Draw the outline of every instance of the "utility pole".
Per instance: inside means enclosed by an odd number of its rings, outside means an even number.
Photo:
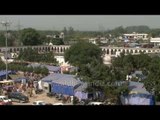
[[[8,57],[8,46],[7,48],[8,44],[7,46],[8,42],[8,33],[7,29],[8,31],[7,27],[9,27],[11,23],[8,21],[1,21],[1,24],[5,27],[6,35],[5,34],[6,39],[5,42],[6,46],[5,55],[6,54],[6,58],[4,59],[6,59],[6,80],[8,80],[8,59],[7,61]],[[4,58],[5,56],[4,54]]]

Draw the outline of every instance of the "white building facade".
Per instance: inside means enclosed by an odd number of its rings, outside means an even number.
[[[160,46],[160,37],[156,37],[158,38],[151,38],[150,41],[152,43],[154,43],[154,46]]]
[[[130,40],[140,40],[140,39],[144,40],[148,40],[149,38],[148,39],[148,34],[144,33],[138,34],[140,33],[135,33],[135,32],[131,34],[123,34],[124,38],[126,38]]]

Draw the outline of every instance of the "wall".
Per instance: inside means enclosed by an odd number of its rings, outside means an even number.
[[[73,96],[74,94],[74,88],[72,86],[68,86],[55,83],[52,83],[51,93],[52,92],[59,94],[68,95]]]

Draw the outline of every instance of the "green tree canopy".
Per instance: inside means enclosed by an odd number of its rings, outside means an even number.
[[[10,32],[7,37],[7,46],[13,46],[15,43],[15,37],[13,33],[11,32]],[[4,47],[6,45],[5,41],[6,43],[6,38],[4,34],[7,34],[5,33],[0,33],[0,47]]]
[[[53,45],[64,45],[63,39],[61,38],[54,38],[52,41]]]
[[[130,26],[126,27],[126,32],[129,33],[135,32],[140,33],[147,33],[151,30],[150,29],[148,26],[144,25],[139,25],[141,26]]]
[[[151,29],[150,34],[152,35],[150,36],[154,38],[155,37],[160,37],[160,29],[159,28],[157,29]]]
[[[102,50],[97,46],[91,43],[87,42],[82,41],[84,42],[79,42],[75,44],[72,45],[69,49],[65,51],[65,56],[64,54],[65,61],[67,61],[71,64],[77,66],[83,65],[85,64],[89,64],[94,60],[98,60],[101,64],[103,61],[101,55],[102,57]]]
[[[55,65],[57,64],[57,62],[55,58],[54,57],[54,53],[53,52],[41,53],[42,54],[38,53],[38,50],[33,50],[33,49],[29,47],[30,48],[25,49],[24,51],[20,51],[19,55],[17,59],[20,60],[28,61],[33,62],[40,62],[47,63],[51,63]]]
[[[32,28],[26,28],[22,30],[21,35],[21,40],[24,46],[25,45],[38,45],[42,44],[42,41],[41,41],[39,33],[34,29]]]
[[[0,46],[5,46],[5,36],[2,34],[0,34]]]

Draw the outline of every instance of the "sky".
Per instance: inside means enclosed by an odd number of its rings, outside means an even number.
[[[20,23],[21,27],[20,26],[21,29],[30,27],[34,28],[38,30],[63,30],[64,27],[69,27],[71,26],[75,29],[73,30],[88,31],[100,31],[104,30],[113,29],[116,27],[121,26],[125,27],[130,26],[146,25],[150,27],[151,28],[160,28],[160,15],[0,15],[0,21],[8,20],[11,22],[10,27],[9,29],[13,30],[17,30],[18,28],[18,23]],[[0,30],[3,30],[4,28],[1,24],[0,26]]]

